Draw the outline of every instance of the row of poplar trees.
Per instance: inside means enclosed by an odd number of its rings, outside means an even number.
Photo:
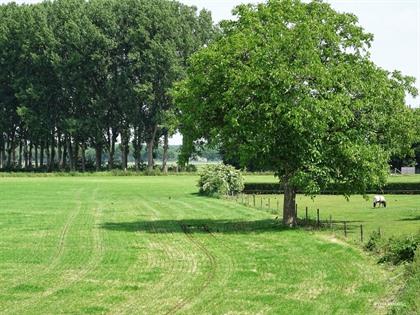
[[[153,168],[153,152],[159,140],[163,139],[165,152],[168,146],[168,137],[176,130],[176,120],[169,92],[174,82],[183,77],[188,57],[209,42],[216,33],[210,13],[206,11],[197,12],[196,8],[166,0],[55,0],[32,5],[5,4],[0,6],[0,169],[23,169],[69,170],[86,169],[85,151],[90,147],[96,151],[96,169],[103,167],[103,152],[108,153],[107,167],[112,168],[116,165],[115,152],[117,146],[121,151],[122,167],[127,168],[128,154],[133,154],[138,169],[140,165],[142,148],[147,151],[149,169]],[[164,165],[167,159],[164,153]]]

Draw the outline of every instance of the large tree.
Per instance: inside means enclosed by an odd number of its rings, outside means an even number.
[[[417,93],[412,86],[414,79],[395,72],[391,73],[380,68],[371,61],[367,52],[374,37],[362,29],[354,15],[335,12],[329,5],[319,1],[306,3],[296,0],[270,0],[265,4],[240,6],[236,8],[237,21],[222,22],[223,36],[208,47],[195,54],[191,59],[187,78],[178,84],[173,93],[180,112],[181,130],[184,136],[184,157],[192,152],[194,140],[223,146],[226,154],[233,150],[240,155],[242,164],[257,160],[275,170],[285,189],[283,213],[283,223],[289,225],[296,225],[295,198],[298,189],[313,195],[332,184],[339,184],[344,194],[363,193],[369,188],[384,184],[388,170],[388,161],[391,154],[404,153],[411,146],[413,134],[411,111],[405,107],[405,92]]]
[[[204,10],[198,13],[195,7],[187,6],[175,1],[158,0],[57,0],[28,5],[7,4],[0,7],[0,169],[11,169],[25,167],[31,168],[33,159],[36,167],[43,167],[46,159],[46,169],[51,171],[56,169],[85,170],[87,163],[85,153],[90,145],[95,150],[96,170],[102,167],[102,152],[108,153],[108,168],[118,167],[118,156],[121,156],[121,167],[126,169],[132,141],[137,168],[140,168],[142,146],[147,143],[149,168],[153,168],[153,154],[162,135],[166,144],[170,134],[176,126],[168,125],[167,114],[173,112],[172,101],[168,94],[173,82],[184,76],[187,57],[212,39],[214,29],[210,13]]]

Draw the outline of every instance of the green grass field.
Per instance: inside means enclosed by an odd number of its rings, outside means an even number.
[[[395,301],[395,295],[401,284],[401,268],[390,269],[376,264],[374,257],[370,257],[358,248],[328,234],[280,228],[273,214],[225,200],[205,198],[196,195],[196,176],[163,177],[84,177],[18,178],[8,177],[0,179],[0,314],[278,314],[384,314]],[[322,196],[312,205],[310,199],[298,199],[299,206],[309,205],[313,208],[319,206],[325,213],[330,208],[337,220],[341,214],[350,220],[377,221],[402,222],[401,228],[415,230],[418,225],[420,196],[410,196],[398,200],[398,207],[391,204],[387,211],[371,209],[361,201],[345,203],[344,199],[329,199]]]
[[[389,237],[404,234],[408,235],[420,232],[420,195],[386,195],[388,205],[387,208],[373,208],[372,203],[373,195],[369,195],[367,200],[360,196],[351,196],[349,200],[342,196],[336,195],[326,195],[318,196],[313,199],[310,197],[302,195],[298,195],[296,199],[298,207],[298,216],[300,220],[306,221],[306,208],[308,208],[308,220],[312,225],[316,224],[317,218],[317,210],[319,209],[321,223],[328,228],[329,233],[333,232],[338,237],[344,236],[344,222],[346,222],[347,230],[347,239],[350,241],[360,241],[360,225],[362,225],[364,241],[374,231],[380,231],[384,237]],[[283,195],[255,195],[255,206],[254,205],[253,195],[245,195],[233,199],[238,203],[246,205],[253,208],[271,213],[274,215],[281,214],[283,199]]]
[[[359,195],[351,196],[349,200],[339,195],[323,195],[313,198],[302,195],[298,195],[296,201],[298,205],[298,214],[299,218],[306,219],[306,208],[308,208],[308,214],[309,220],[313,221],[317,219],[317,209],[320,209],[320,220],[329,226],[328,221],[332,219],[335,236],[344,236],[344,222],[345,220],[348,228],[348,240],[353,241],[360,241],[360,225],[363,225],[364,240],[373,232],[380,230],[384,237],[389,237],[402,234],[413,234],[420,231],[420,195],[386,195],[388,205],[387,208],[373,208],[372,203],[373,195],[368,195],[368,200]],[[252,196],[244,196],[243,203],[259,210],[263,210],[274,214],[282,211],[283,195],[256,195],[255,206]],[[256,183],[268,183],[277,181],[272,175],[253,175],[246,177],[246,181]],[[388,182],[420,182],[420,175],[412,176],[390,176]],[[242,197],[238,197],[236,201],[242,204]]]

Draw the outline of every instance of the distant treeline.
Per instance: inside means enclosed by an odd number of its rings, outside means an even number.
[[[195,156],[193,160],[200,162],[218,162],[222,160],[222,158],[217,149],[203,148],[205,149],[201,150],[199,155]],[[167,162],[173,163],[177,162],[180,152],[180,145],[169,145],[166,152],[166,156]],[[86,152],[86,161],[85,170],[95,170],[95,151],[93,148],[89,148]],[[153,153],[153,158],[160,167],[164,159],[165,151],[163,146],[155,146]],[[116,147],[114,159],[114,168],[122,168],[121,162],[122,160],[122,156],[120,146],[120,144],[117,144]],[[141,156],[141,160],[142,162],[138,168],[138,169],[143,170],[148,166],[142,161],[147,161],[147,152],[143,149]],[[136,162],[134,155],[130,153],[128,156],[128,168],[136,168],[135,164]],[[105,165],[109,158],[108,152],[104,152],[102,158],[102,164]],[[134,152],[131,143],[129,152]]]
[[[154,157],[160,154],[165,168],[167,160],[175,157],[168,144],[168,138],[178,129],[176,115],[169,92],[174,82],[183,77],[189,55],[210,42],[217,32],[208,11],[197,12],[196,8],[167,0],[58,0],[29,5],[18,5],[13,3],[0,6],[0,169],[7,170],[23,169],[70,170],[85,170],[90,162],[95,169],[120,167],[126,168],[129,161],[135,162],[136,168],[140,168],[144,159],[152,169]],[[155,149],[162,141],[162,149]]]

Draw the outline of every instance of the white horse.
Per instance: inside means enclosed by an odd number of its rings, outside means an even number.
[[[380,207],[382,204],[386,209],[386,200],[384,196],[382,195],[375,195],[373,201],[373,207],[375,208],[377,204]]]

